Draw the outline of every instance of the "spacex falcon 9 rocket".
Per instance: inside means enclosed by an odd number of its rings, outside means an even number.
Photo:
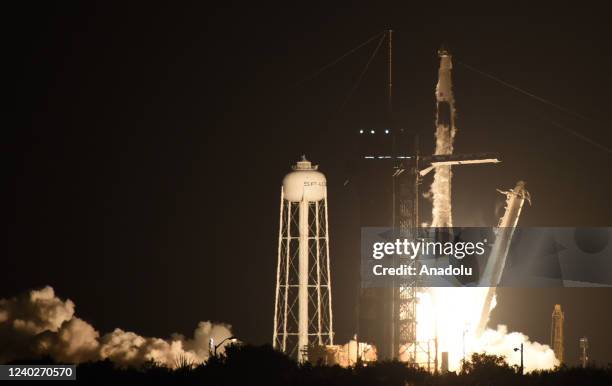
[[[454,97],[452,91],[452,82],[451,75],[452,63],[450,53],[442,46],[438,51],[440,62],[438,82],[436,88],[437,111],[436,118],[436,142],[435,155],[449,155],[453,153],[453,142],[456,131],[455,122],[455,114]],[[451,186],[452,171],[450,165],[446,165],[436,167],[430,191],[432,198],[432,227],[452,227]]]

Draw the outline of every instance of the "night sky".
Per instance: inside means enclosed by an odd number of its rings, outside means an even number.
[[[520,219],[521,226],[612,226],[610,198],[612,155],[563,129],[567,127],[610,149],[612,145],[610,94],[612,87],[609,13],[593,7],[562,9],[561,5],[521,8],[510,2],[477,7],[412,4],[374,8],[351,6],[317,6],[305,1],[294,6],[238,5],[215,8],[202,2],[161,7],[141,3],[47,2],[3,10],[3,84],[11,104],[5,104],[4,141],[9,160],[8,200],[4,200],[5,237],[0,285],[0,297],[12,296],[32,288],[50,284],[61,297],[75,300],[78,315],[104,333],[118,327],[144,335],[165,337],[176,331],[189,335],[201,319],[230,323],[240,338],[256,344],[271,343],[280,184],[283,176],[302,153],[307,155],[328,176],[332,278],[337,341],[345,341],[354,333],[359,271],[359,187],[345,181],[357,173],[356,131],[383,125],[386,108],[386,60],[383,50],[375,57],[361,84],[341,110],[342,104],[377,45],[375,40],[312,79],[300,81],[383,29],[394,28],[395,108],[397,124],[419,133],[423,153],[434,151],[434,89],[437,79],[437,48],[444,42],[457,60],[493,75],[585,117],[580,118],[520,94],[458,64],[453,73],[458,122],[455,152],[499,151],[502,164],[456,168],[453,183],[455,225],[496,225],[502,198],[494,189],[513,187],[518,179],[525,179],[533,200]],[[501,289],[492,320],[548,344],[551,312],[556,302],[565,310],[567,363],[577,363],[579,336],[589,336],[591,358],[600,363],[612,362],[610,339],[612,313],[610,289]]]

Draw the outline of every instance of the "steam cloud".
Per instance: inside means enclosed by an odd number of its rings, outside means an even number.
[[[471,351],[474,352],[485,352],[494,354],[504,356],[509,364],[515,365],[519,365],[520,361],[520,353],[513,351],[523,343],[524,349],[524,357],[528,359],[524,363],[524,368],[525,372],[530,372],[535,370],[552,369],[560,363],[555,357],[554,351],[547,345],[541,344],[537,342],[531,342],[527,336],[519,332],[508,332],[506,325],[498,325],[496,330],[488,329],[475,341]]]
[[[75,304],[69,299],[63,300],[56,296],[52,287],[48,286],[38,290],[32,290],[28,293],[11,299],[0,299],[0,364],[14,360],[48,356],[60,362],[73,363],[109,359],[120,366],[139,366],[150,360],[169,367],[176,367],[179,361],[186,361],[199,364],[209,358],[209,339],[213,338],[217,343],[232,335],[230,325],[214,324],[209,321],[200,322],[194,332],[193,338],[187,339],[179,334],[173,334],[170,339],[146,337],[117,328],[110,333],[102,335],[90,324],[75,316]],[[219,353],[223,352],[223,347],[219,347]]]

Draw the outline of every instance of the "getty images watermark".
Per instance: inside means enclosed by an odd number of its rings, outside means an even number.
[[[419,228],[409,232],[401,232],[390,228],[370,227],[362,228],[361,249],[361,271],[362,287],[400,287],[417,281],[422,287],[499,286],[536,287],[573,287],[612,286],[612,228],[553,228],[549,227],[529,228]]]

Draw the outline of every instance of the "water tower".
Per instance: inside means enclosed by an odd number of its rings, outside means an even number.
[[[285,176],[281,189],[280,212],[273,343],[273,347],[280,350],[302,362],[308,359],[308,346],[333,345],[333,324],[330,271],[326,177],[303,156],[292,168],[294,170]]]

